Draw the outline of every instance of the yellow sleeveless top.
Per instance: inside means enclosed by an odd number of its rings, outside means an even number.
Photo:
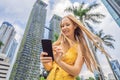
[[[73,76],[68,73],[62,69],[59,65],[54,62],[53,61],[53,65],[51,70],[47,78],[47,80],[76,80],[75,77],[76,76]],[[62,60],[66,63],[70,65],[74,65],[75,61],[77,57],[77,44],[74,45],[74,46],[70,48],[67,52],[62,58]]]

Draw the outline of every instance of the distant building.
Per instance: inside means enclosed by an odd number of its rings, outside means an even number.
[[[0,80],[6,80],[8,73],[7,75],[10,65],[8,62],[8,59],[5,58],[5,54],[0,54]]]
[[[119,60],[114,60],[110,61],[110,62],[112,66],[112,68],[114,72],[115,73],[118,80],[120,80],[120,65],[118,61]]]
[[[111,15],[116,22],[119,26],[120,28],[120,0],[101,0]]]
[[[4,45],[1,47],[0,52],[1,53],[5,54],[6,55],[10,47],[10,45],[14,39],[16,32],[15,33],[15,28],[12,26],[14,25],[12,25],[8,22],[3,22],[0,28],[0,42],[1,40]]]
[[[16,49],[18,44],[15,38],[11,43],[7,53],[7,58],[9,58],[9,63],[11,64],[13,60]]]
[[[17,54],[16,60],[11,73],[9,80],[37,80],[39,79],[40,71],[40,54],[42,50],[41,39],[43,38],[44,32],[45,23],[46,17],[46,13],[47,9],[46,11],[47,4],[45,3],[41,0],[36,0],[36,1],[33,7],[29,18],[26,26],[25,32],[23,36],[23,38],[21,42],[20,47]]]
[[[54,36],[57,35],[61,34],[60,33],[60,22],[62,18],[59,16],[55,14],[54,14],[51,20],[50,19],[50,24],[49,29],[50,27],[49,35],[49,39],[53,40],[54,42],[55,38]]]
[[[1,71],[4,70],[8,73],[6,74],[4,73],[2,73],[6,75],[4,75],[5,77],[4,76],[5,79],[6,80],[9,80],[7,79],[10,73],[9,72],[11,64],[12,66],[13,58],[16,56],[14,56],[17,46],[18,43],[17,42],[15,39],[15,36],[16,32],[14,26],[13,28],[13,24],[12,26],[9,22],[3,22],[0,28],[0,42],[1,40],[4,45],[2,46],[1,47],[0,51],[0,55],[4,56],[3,55],[5,56],[1,58],[2,62],[1,60],[0,65],[2,65],[2,67],[0,67],[0,68]],[[4,79],[1,79],[0,80],[5,80]],[[4,68],[5,68],[5,69],[3,69],[1,69],[2,68]],[[7,59],[7,63],[6,61]],[[6,70],[6,68],[8,69]]]

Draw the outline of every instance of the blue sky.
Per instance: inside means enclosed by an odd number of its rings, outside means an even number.
[[[20,42],[24,33],[25,28],[31,11],[34,3],[35,3],[36,0],[21,0],[23,1],[19,0],[1,0],[0,3],[0,25],[1,25],[3,21],[7,21],[11,23],[14,26],[17,33],[15,37],[20,44]],[[119,56],[120,58],[120,36],[117,34],[120,34],[120,28],[114,21],[111,16],[107,11],[107,9],[103,6],[105,5],[101,4],[101,6],[99,8],[92,12],[99,11],[97,12],[101,12],[107,16],[103,19],[101,24],[97,25],[93,25],[96,29],[97,30],[103,29],[105,33],[105,34],[109,34],[113,35],[113,36],[116,41],[114,44],[115,48],[114,50],[110,49],[111,48],[106,48],[106,50],[110,53],[113,58],[114,59],[118,59],[120,62]],[[47,9],[46,25],[48,28],[49,22],[53,14],[56,14],[62,17],[63,16],[67,14],[68,13],[64,13],[64,9],[72,4],[77,5],[80,0],[70,0],[72,1],[68,0],[43,0],[48,4]],[[102,55],[99,51],[97,56],[100,57],[99,59],[102,66],[102,68],[106,74],[107,76],[107,73],[111,73],[110,72],[109,66],[106,65],[107,63],[105,58],[104,55]],[[91,73],[84,69],[86,67],[83,67],[83,71],[82,69],[81,75],[83,75],[87,76],[88,74],[91,75],[92,75]],[[87,2],[91,3],[96,1],[96,0],[83,0],[88,4]],[[97,0],[98,1],[97,2],[101,3],[99,0]]]

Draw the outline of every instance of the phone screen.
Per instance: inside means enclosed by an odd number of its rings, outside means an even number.
[[[51,40],[47,39],[43,39],[41,40],[42,44],[43,52],[47,52],[48,54],[48,56],[52,57],[52,60],[54,60],[52,47],[52,43]]]

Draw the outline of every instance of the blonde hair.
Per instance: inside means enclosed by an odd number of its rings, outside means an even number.
[[[77,27],[74,32],[75,35],[74,36],[76,40],[79,44],[79,47],[77,47],[81,49],[79,49],[78,50],[79,53],[79,50],[82,50],[82,56],[85,58],[83,58],[85,62],[85,65],[86,63],[88,69],[92,72],[96,69],[98,69],[99,64],[98,66],[97,63],[93,56],[93,54],[90,50],[86,41],[85,36],[86,35],[91,42],[102,52],[106,55],[110,57],[101,45],[102,45],[103,41],[97,36],[85,28],[85,26],[83,26],[83,24],[79,21],[72,15],[68,15],[62,18],[67,18],[71,20],[73,23],[74,24],[78,25],[77,26]],[[68,52],[66,51],[72,46],[73,46],[74,43],[61,32],[61,33],[57,41],[53,43],[55,44],[52,45],[61,45],[63,47],[64,51],[64,52]],[[60,25],[61,27],[61,22]]]

